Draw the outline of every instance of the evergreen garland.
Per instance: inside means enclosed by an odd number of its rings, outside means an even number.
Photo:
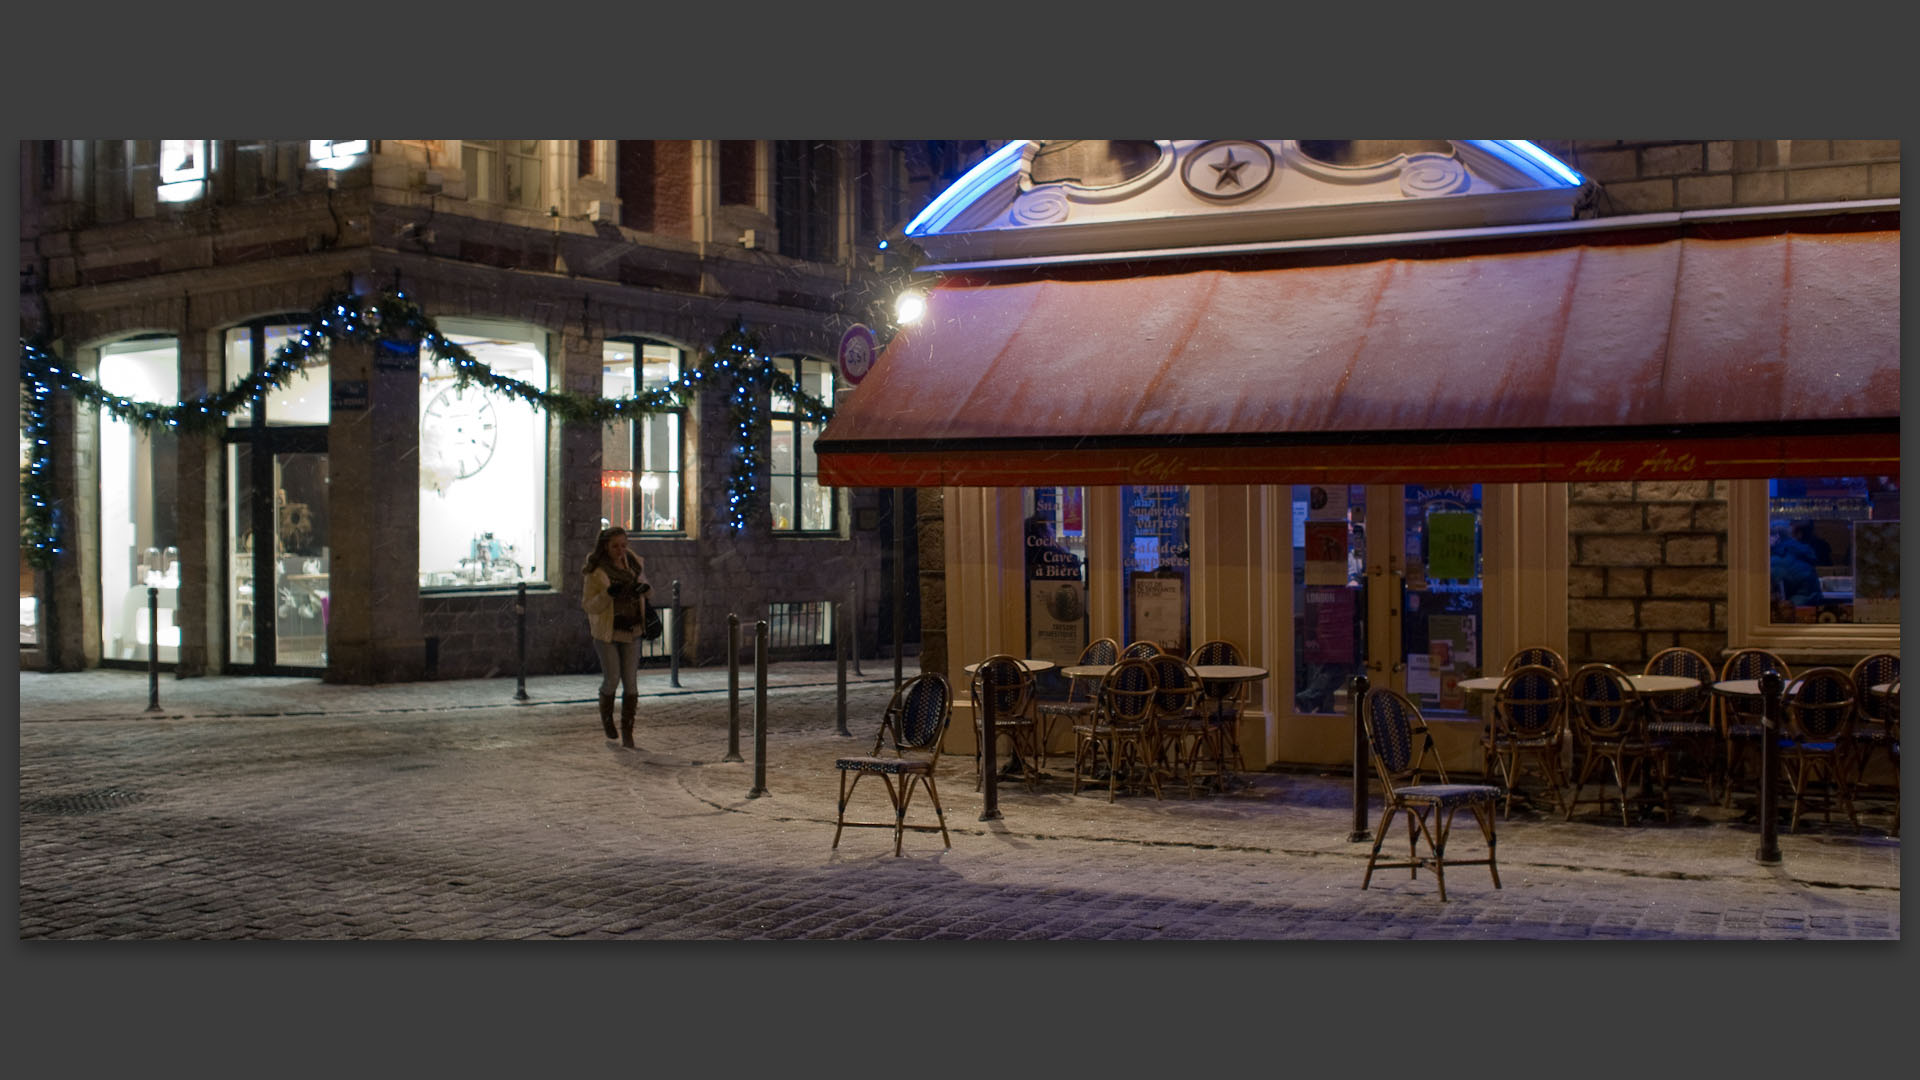
[[[710,382],[728,392],[737,438],[727,488],[730,526],[744,530],[767,458],[762,402],[769,392],[787,397],[801,421],[820,424],[831,418],[832,406],[806,393],[758,351],[758,339],[739,324],[722,334],[696,364],[666,386],[619,399],[546,390],[498,373],[443,335],[417,304],[395,289],[369,300],[343,291],[331,294],[312,311],[299,337],[281,347],[260,372],[253,372],[223,390],[170,405],[137,401],[112,393],[65,364],[43,345],[21,340],[22,418],[29,454],[23,477],[22,552],[32,567],[51,569],[61,552],[62,513],[53,494],[51,420],[52,394],[65,393],[147,433],[156,430],[200,434],[225,430],[230,414],[283,388],[332,342],[370,343],[393,352],[412,353],[416,347],[453,368],[456,387],[478,386],[488,392],[515,398],[568,422],[608,424],[682,407]]]

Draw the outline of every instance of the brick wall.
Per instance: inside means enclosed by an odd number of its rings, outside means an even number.
[[[1776,204],[1899,197],[1899,140],[1820,140],[1732,140],[1660,141],[1638,140],[1538,140],[1538,144],[1603,186],[1598,211],[1603,216]]]
[[[1569,623],[1568,646],[1570,663],[1607,662],[1637,671],[1654,652],[1675,645],[1691,647],[1715,660],[1726,644],[1726,485],[1712,481],[1571,483],[1568,497]]]

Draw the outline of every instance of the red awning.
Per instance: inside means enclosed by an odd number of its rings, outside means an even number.
[[[896,337],[862,384],[844,395],[817,445],[822,481],[839,486],[998,486],[1147,483],[1498,482],[1897,473],[1900,357],[1898,227],[1849,232],[1791,232],[1717,239],[1673,234],[1643,242],[1588,236],[1543,250],[1089,278],[1062,271],[1038,280],[950,280],[934,290],[926,317]]]

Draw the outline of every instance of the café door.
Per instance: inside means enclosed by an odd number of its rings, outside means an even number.
[[[1351,714],[1347,691],[1353,676],[1365,672],[1370,683],[1406,693],[1430,717],[1465,716],[1466,702],[1457,681],[1483,668],[1483,521],[1481,485],[1296,485],[1293,490],[1295,541],[1295,710],[1304,714]]]

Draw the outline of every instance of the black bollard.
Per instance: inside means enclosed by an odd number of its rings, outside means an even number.
[[[981,696],[981,763],[984,798],[982,821],[999,819],[1001,815],[997,803],[997,767],[996,746],[995,695],[992,683],[983,681],[984,691]]]
[[[740,621],[737,614],[729,613],[727,618],[728,630],[727,650],[728,662],[728,707],[729,725],[728,748],[722,760],[728,762],[739,762],[745,760],[741,757],[739,742],[740,727],[739,708],[739,673]]]
[[[158,659],[158,588],[150,586],[148,590],[149,608],[149,650],[148,663],[149,685],[149,702],[146,712],[161,712],[159,700]]]
[[[670,686],[677,688],[681,687],[679,672],[681,639],[681,592],[679,579],[671,581],[671,617],[668,628],[668,643],[670,663]]]
[[[1369,760],[1362,714],[1364,699],[1369,687],[1369,681],[1364,674],[1358,674],[1351,681],[1349,687],[1352,711],[1353,758],[1352,769],[1353,799],[1353,821],[1349,839],[1351,843],[1369,841],[1366,769]]]
[[[864,673],[860,665],[861,651],[858,642],[858,631],[863,615],[863,609],[861,605],[861,587],[857,576],[852,587],[850,640],[849,642],[854,674],[864,678]]]
[[[1763,706],[1763,719],[1761,735],[1761,772],[1759,790],[1761,841],[1755,857],[1758,863],[1777,866],[1782,860],[1777,837],[1777,780],[1779,752],[1778,743],[1783,729],[1781,700],[1785,682],[1778,672],[1768,669],[1761,676],[1759,682]]]
[[[847,727],[847,645],[845,637],[840,631],[842,625],[848,621],[844,612],[836,619],[834,637],[836,657],[836,734],[851,738],[851,733]]]
[[[517,644],[518,666],[517,688],[513,699],[518,702],[526,702],[530,699],[526,689],[527,652],[526,615],[527,608],[526,597],[526,585],[523,581],[518,583],[516,601],[514,609],[517,620]]]
[[[756,653],[755,658],[755,694],[754,715],[756,756],[754,785],[748,797],[756,798],[767,794],[766,782],[767,700],[767,653],[769,641],[769,622],[760,619],[755,626]]]

